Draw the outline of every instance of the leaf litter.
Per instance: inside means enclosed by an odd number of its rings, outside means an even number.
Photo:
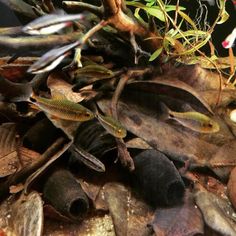
[[[219,57],[211,40],[216,25],[225,24],[231,17],[224,0],[218,2],[216,16],[213,23],[202,28],[199,20],[193,19],[181,2],[167,4],[163,0],[142,2],[136,1],[126,1],[127,7],[134,10],[134,14],[116,0],[102,1],[102,7],[87,3],[63,1],[64,14],[54,10],[62,7],[54,1],[10,1],[9,8],[30,19],[24,20],[22,29],[14,27],[0,30],[1,55],[0,60],[0,167],[0,199],[0,232],[4,235],[174,235],[180,236],[213,234],[236,235],[235,214],[235,126],[232,113],[235,109],[235,62],[232,48],[229,48],[229,57]],[[200,50],[209,43],[211,52],[210,56]],[[85,119],[76,119],[77,114],[90,116]],[[168,108],[168,118],[163,107]]]

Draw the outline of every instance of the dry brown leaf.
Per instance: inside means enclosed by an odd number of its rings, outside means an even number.
[[[52,96],[60,94],[62,96],[73,102],[78,103],[84,100],[85,97],[78,93],[72,91],[73,85],[70,84],[63,79],[65,79],[65,75],[62,75],[64,74],[57,72],[53,72],[55,73],[51,73],[49,77],[48,76],[47,84],[51,92],[51,94]]]
[[[208,70],[203,68],[199,65],[185,65],[187,66],[176,67],[178,68],[171,67],[171,70],[169,67],[165,72],[165,76],[171,78],[177,78],[182,81],[194,88],[198,91],[213,90],[218,90],[219,92],[220,86],[220,78],[219,73]],[[234,86],[228,84],[227,88],[230,89],[234,89]],[[222,85],[226,83],[227,79],[223,78]]]
[[[17,136],[16,125],[17,124],[11,123],[5,123],[0,126],[0,177],[4,177],[10,175],[14,173],[20,168],[21,168],[21,160],[19,159],[18,152],[20,141],[19,137]]]

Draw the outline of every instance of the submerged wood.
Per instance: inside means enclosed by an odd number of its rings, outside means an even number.
[[[74,42],[75,41],[81,36],[81,32],[77,33],[74,32],[69,34],[63,35],[52,35],[44,37],[40,36],[31,37],[33,36],[17,37],[18,38],[7,36],[0,36],[0,44],[1,48],[0,53],[4,52],[6,50],[14,52],[18,52],[28,50],[28,51],[33,50],[43,50],[50,49],[57,46],[57,47]]]

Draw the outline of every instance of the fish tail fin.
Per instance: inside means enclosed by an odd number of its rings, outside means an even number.
[[[163,120],[163,121],[171,118],[170,112],[172,111],[167,107],[165,103],[161,102],[160,101],[157,105],[157,117],[159,120]]]

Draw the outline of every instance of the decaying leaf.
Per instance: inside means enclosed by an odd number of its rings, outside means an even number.
[[[219,91],[220,87],[220,79],[223,79],[222,84],[228,80],[219,77],[221,76],[216,72],[209,70],[203,69],[201,66],[197,65],[184,65],[186,66],[181,66],[170,70],[167,68],[165,72],[165,76],[171,78],[176,78],[176,77],[183,82],[189,85],[197,91],[214,90]],[[234,89],[234,86],[228,84],[227,88]]]
[[[236,168],[235,168],[231,171],[229,179],[227,186],[227,190],[229,198],[235,210],[236,208]]]
[[[13,226],[12,226],[16,235],[32,235],[39,236],[42,234],[43,228],[43,204],[42,200],[40,196],[37,192],[32,192],[27,196],[23,195],[14,203],[12,207],[12,211],[11,215]]]
[[[169,208],[157,208],[155,212],[154,218],[151,224],[156,235],[171,236],[173,235],[178,236],[193,236],[197,234],[203,235],[204,231],[204,224],[203,219],[201,213],[194,203],[193,197],[191,193],[187,192],[185,197],[184,204],[175,207]]]
[[[32,192],[27,196],[22,194],[19,199],[15,199],[11,201],[10,205],[8,205],[8,212],[4,212],[8,214],[6,228],[5,227],[6,231],[7,232],[11,233],[6,235],[20,235],[24,236],[29,235],[41,236],[43,231],[43,204],[42,200],[40,196],[37,192]]]
[[[217,57],[212,59],[210,58],[206,59],[208,58],[201,56],[195,56],[197,57],[183,58],[177,59],[177,61],[179,61],[185,64],[190,65],[195,65],[197,64],[201,66],[201,68],[208,69],[216,69],[216,65],[218,69],[223,69],[230,68],[229,58],[227,57]]]
[[[211,107],[214,108],[216,104],[216,99],[219,95],[220,92],[220,97],[217,106],[220,107],[225,107],[232,102],[236,100],[236,90],[234,89],[226,89],[219,92],[219,90],[209,90],[201,91],[199,92],[204,99],[205,100],[206,100]]]
[[[12,123],[6,123],[0,126],[0,148],[1,152],[0,159],[0,176],[3,177],[10,175],[14,173],[20,168],[21,168],[21,162],[20,158],[18,154],[18,149],[20,144],[20,140],[18,136],[17,135],[16,124]]]
[[[139,138],[134,138],[132,139],[127,141],[126,144],[127,148],[131,148],[142,149],[152,149],[150,145],[146,143],[143,139]]]
[[[12,62],[8,63],[8,60],[10,60],[10,57],[3,57],[1,58],[0,59],[0,76],[1,76],[12,81],[13,82],[18,82],[26,78],[26,72],[30,65],[38,59],[37,57],[22,57],[18,58]]]
[[[111,182],[104,185],[99,194],[98,199],[100,195],[107,206],[111,215],[116,235],[150,235],[150,228],[146,226],[151,220],[151,218],[154,212],[152,208],[146,204],[135,194],[134,194],[130,188],[123,184],[118,182]]]
[[[66,76],[61,73],[60,73],[54,72],[56,73],[51,73],[49,77],[48,76],[47,84],[51,92],[52,97],[60,95],[63,97],[63,96],[67,99],[73,102],[78,103],[84,100],[84,97],[79,93],[74,92],[72,91],[73,85],[70,84],[64,80],[65,77]]]
[[[160,151],[164,153],[169,157],[175,159],[184,161],[188,159],[198,163],[202,160],[206,160],[216,152],[216,146],[212,144],[206,142],[199,139],[194,135],[189,133],[182,129],[180,131],[176,129],[171,125],[164,122],[156,119],[154,113],[153,115],[145,113],[144,107],[141,108],[134,104],[126,102],[126,103],[119,101],[118,108],[118,113],[119,121],[124,125],[127,130],[141,138],[147,142],[151,147]],[[104,111],[108,110],[110,105],[109,101],[105,100],[101,100],[98,104],[100,108]]]
[[[113,222],[116,234],[116,235],[120,236],[127,235],[128,219],[128,214],[127,216],[128,210],[128,197],[129,193],[128,193],[127,189],[124,188],[124,186],[117,183],[110,183],[112,184],[107,184],[102,188],[105,188],[105,197]]]
[[[233,141],[226,143],[218,149],[216,153],[208,160],[207,159],[205,160],[206,162],[205,164],[215,172],[220,178],[224,180],[228,178],[231,170],[232,170],[232,168],[236,166],[235,154],[236,150],[236,142],[235,140],[231,140]]]
[[[205,223],[210,227],[223,235],[227,235],[231,236],[236,235],[236,218],[234,210],[232,208],[230,203],[228,199],[224,199],[220,197],[201,188],[200,189],[196,191],[194,195],[197,206],[199,207],[203,215]]]
[[[204,108],[208,111],[212,113],[212,111],[207,102],[200,95],[197,91],[187,84],[179,80],[174,79],[170,79],[163,77],[159,77],[161,78],[156,77],[154,80],[148,81],[138,81],[132,82],[126,87],[130,91],[134,91],[137,93],[142,91],[144,92],[167,96],[177,99],[183,100],[190,103],[198,105],[200,107]]]

